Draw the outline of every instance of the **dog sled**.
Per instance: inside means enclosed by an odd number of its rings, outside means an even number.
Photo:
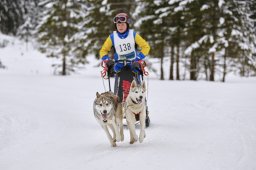
[[[124,66],[119,73],[115,73],[114,70],[113,66],[108,68],[105,68],[104,66],[104,70],[102,72],[102,77],[107,77],[109,84],[109,91],[111,91],[111,87],[110,78],[113,77],[114,79],[114,94],[118,96],[118,102],[121,103],[125,100],[129,93],[131,83],[134,79],[139,85],[144,79],[144,75],[147,75],[147,72],[144,72],[144,68],[139,69],[137,74],[135,76],[135,74],[132,70],[126,63],[130,62],[131,61],[123,60],[118,62],[124,62]],[[146,100],[146,118],[145,123],[146,127],[149,127],[150,125],[149,110],[148,112],[147,97]],[[138,113],[136,116],[136,124],[139,124],[139,120],[140,120]],[[126,123],[123,124],[126,125]]]

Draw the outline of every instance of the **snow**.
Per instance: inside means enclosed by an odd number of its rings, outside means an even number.
[[[1,72],[0,73],[17,74],[18,76],[21,72],[24,75],[39,75],[37,74],[44,75],[50,75],[53,71],[52,67],[51,69],[51,64],[52,64],[56,61],[52,59],[47,59],[44,55],[39,52],[35,50],[31,50],[35,48],[36,47],[30,44],[26,45],[26,44],[16,40],[16,39],[11,38],[7,38],[3,36],[0,34],[0,42],[3,40],[7,41],[9,45],[5,48],[0,48],[0,60],[3,64],[7,66],[7,69],[3,70],[0,70]]]
[[[223,25],[225,22],[225,20],[222,16],[219,20],[220,25]]]
[[[190,55],[192,53],[193,49],[196,49],[200,47],[200,44],[197,42],[194,43],[187,48],[186,49],[184,53],[187,55]]]
[[[153,24],[158,25],[162,24],[163,20],[164,19],[159,18],[159,19],[153,21]]]
[[[203,11],[209,9],[210,7],[211,6],[205,4],[201,7],[200,11]]]
[[[225,1],[223,0],[219,0],[218,5],[220,8],[224,5],[222,4],[225,4]]]
[[[216,49],[217,47],[219,45],[215,43],[209,50],[209,53],[214,53],[218,50]]]
[[[138,27],[145,21],[150,20],[156,17],[154,15],[150,15],[150,16],[143,17],[139,19],[138,20],[134,25],[134,27]]]
[[[159,9],[154,12],[157,13],[155,14],[164,13],[168,12],[171,8],[168,6],[169,7],[164,7]]]
[[[181,6],[185,6],[194,1],[195,0],[184,0],[180,2],[179,5]]]
[[[231,35],[234,36],[238,36],[242,37],[243,35],[239,30],[233,29],[232,30]]]
[[[175,12],[179,12],[184,10],[184,7],[183,6],[179,6],[175,8],[174,11]]]
[[[62,23],[63,27],[67,27],[68,23],[67,25],[67,21],[63,21]]]
[[[52,60],[46,58],[30,46],[28,51],[24,50],[24,45],[13,39],[7,48],[0,48],[0,60],[7,66],[7,70],[0,70],[0,170],[61,170],[72,169],[76,170],[93,169],[120,169],[124,170],[133,169],[168,169],[179,170],[183,169],[196,170],[228,170],[251,170],[256,169],[256,107],[255,103],[256,99],[255,78],[241,78],[228,76],[227,83],[198,81],[160,81],[152,78],[148,79],[149,87],[148,102],[152,125],[145,130],[147,135],[143,143],[129,144],[129,131],[125,129],[125,142],[118,143],[116,148],[110,147],[107,137],[96,121],[93,115],[92,105],[97,91],[104,92],[102,81],[99,75],[100,69],[96,66],[98,61],[89,57],[90,64],[86,66],[86,70],[77,75],[67,76],[53,76],[51,66]]]

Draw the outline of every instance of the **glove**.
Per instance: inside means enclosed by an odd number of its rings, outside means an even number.
[[[114,62],[112,61],[108,55],[106,55],[102,57],[102,65],[108,67],[109,68],[113,66],[114,64]]]
[[[146,62],[145,61],[144,62],[145,56],[143,53],[139,52],[138,51],[137,56],[135,60],[137,62],[142,66],[145,67],[146,66]]]
[[[101,73],[102,77],[106,78],[105,77],[107,74],[108,76],[109,77],[113,77],[115,73],[114,70],[114,61],[110,59],[110,57],[106,55],[102,57],[102,59],[101,66],[103,67],[103,71]]]
[[[139,60],[137,61],[141,66],[145,67],[146,66],[146,62],[143,60]]]
[[[114,65],[114,61],[112,60],[107,60],[105,64],[106,64],[106,65],[109,69],[113,67]]]
[[[139,61],[134,61],[132,64],[132,68],[135,69],[140,70],[142,69],[140,68],[145,66],[145,62],[142,60],[137,60]]]

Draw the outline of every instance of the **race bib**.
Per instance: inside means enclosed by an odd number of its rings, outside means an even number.
[[[116,31],[114,31],[114,38],[115,50],[118,56],[118,60],[132,60],[136,58],[135,45],[135,40],[133,34],[133,30],[129,30],[128,36],[126,38],[122,39],[119,37]]]

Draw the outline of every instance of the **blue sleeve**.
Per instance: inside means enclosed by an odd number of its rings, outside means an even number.
[[[110,57],[107,55],[106,55],[101,58],[103,61],[106,60],[110,60]]]
[[[142,60],[146,57],[145,56],[143,53],[139,52],[137,56],[138,59]]]

